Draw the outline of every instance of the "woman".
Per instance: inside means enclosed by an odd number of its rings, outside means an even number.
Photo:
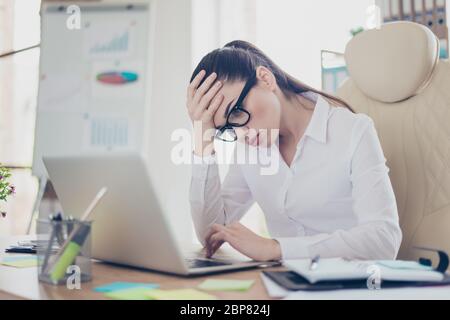
[[[234,41],[205,55],[194,71],[187,92],[187,109],[194,126],[195,144],[193,154],[193,168],[190,193],[191,212],[197,235],[210,258],[225,241],[251,259],[263,261],[285,259],[309,258],[319,255],[323,257],[342,257],[352,259],[395,259],[403,236],[399,227],[397,207],[382,149],[372,119],[364,114],[357,114],[342,100],[309,87],[284,72],[258,48],[246,41]],[[213,145],[214,138],[248,144],[254,153],[264,148],[270,151],[270,157],[279,157],[280,165],[275,175],[264,175],[252,165],[245,163],[232,164],[222,185],[219,176]],[[256,200],[264,213],[271,239],[261,237],[238,222]]]

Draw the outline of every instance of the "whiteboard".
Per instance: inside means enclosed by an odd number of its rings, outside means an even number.
[[[92,153],[141,151],[144,141],[146,102],[149,97],[151,87],[149,73],[152,56],[152,48],[151,1],[118,2],[114,1],[100,1],[93,4],[80,2],[80,28],[68,28],[67,21],[73,12],[68,10],[68,4],[44,3],[41,9],[41,43],[38,103],[36,118],[35,137],[33,160],[33,174],[39,177],[45,177],[46,173],[41,157],[47,155],[54,156],[75,155]]]

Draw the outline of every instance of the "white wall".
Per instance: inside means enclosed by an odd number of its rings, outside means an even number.
[[[286,71],[301,80],[319,89],[321,85],[320,64],[320,50],[325,49],[343,52],[347,41],[351,38],[350,29],[360,26],[366,26],[366,9],[373,4],[373,0],[299,0],[295,1],[289,0],[259,0],[257,7],[257,44],[277,63]]]
[[[450,20],[449,22],[450,18],[450,0],[446,0],[446,8],[447,16],[446,14],[447,18],[447,25],[450,29]]]

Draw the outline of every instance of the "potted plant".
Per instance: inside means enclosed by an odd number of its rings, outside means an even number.
[[[9,196],[10,196],[15,193],[15,187],[8,181],[11,176],[10,170],[0,165],[0,201],[2,201],[6,202]],[[6,212],[1,210],[0,209],[0,213],[2,217],[6,217]]]

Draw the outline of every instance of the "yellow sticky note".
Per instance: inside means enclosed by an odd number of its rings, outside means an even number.
[[[36,267],[38,264],[38,260],[35,258],[28,258],[26,259],[8,260],[4,260],[0,262],[0,264],[7,266],[19,268]]]
[[[195,289],[187,289],[165,290],[153,289],[146,291],[146,295],[151,299],[160,300],[215,300],[216,298],[215,296],[199,291]]]
[[[255,280],[243,280],[221,279],[207,279],[198,286],[198,288],[203,290],[218,291],[247,291],[253,284]]]
[[[118,300],[150,300],[151,298],[147,296],[146,292],[150,290],[148,288],[140,287],[141,288],[136,288],[119,290],[105,293],[106,297]]]

